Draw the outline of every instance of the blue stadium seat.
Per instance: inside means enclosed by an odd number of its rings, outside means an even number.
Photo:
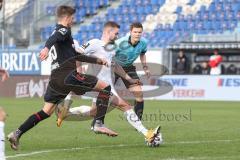
[[[189,21],[188,23],[187,21],[187,30],[192,31],[193,31],[195,27],[195,23],[193,21]]]
[[[195,4],[196,0],[191,0],[187,3],[190,5],[191,5]]]
[[[151,4],[153,5],[157,5],[158,4],[158,0],[151,0]]]
[[[237,27],[238,21],[236,20],[232,20],[234,21],[231,21],[229,25],[231,30],[233,30]]]
[[[146,14],[151,13],[152,9],[152,5],[147,5],[147,6],[143,8],[144,10],[145,15]]]
[[[180,6],[178,6],[175,12],[176,14],[180,14],[182,11],[182,7]]]
[[[212,22],[210,21],[205,21],[203,24],[203,28],[206,30],[211,30],[212,28]]]
[[[138,21],[138,16],[136,15],[131,15],[133,16],[129,16],[129,20],[131,24],[132,23]]]
[[[144,7],[140,6],[136,7],[135,8],[137,12],[137,14],[144,14]]]
[[[234,12],[236,12],[240,10],[240,4],[236,2],[235,3],[231,3],[232,7],[231,7]]]

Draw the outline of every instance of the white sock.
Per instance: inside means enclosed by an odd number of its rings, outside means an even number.
[[[70,109],[69,113],[70,112],[74,114],[81,114],[81,115],[86,117],[90,116],[90,111],[92,107],[83,105],[82,106],[71,108]]]
[[[72,92],[70,92],[65,98],[65,100],[71,100],[72,96]]]
[[[141,122],[136,114],[133,109],[129,109],[131,110],[126,110],[128,111],[124,112],[124,115],[129,123],[136,129],[140,132],[145,136],[147,135],[148,130],[143,126],[142,122]]]
[[[0,158],[1,160],[5,160],[5,142],[4,127],[4,122],[0,121]]]
[[[67,116],[65,119],[65,120],[70,121],[81,121],[91,119],[93,118],[90,116],[90,112],[92,107],[88,106],[78,106],[80,107],[76,107],[70,108]]]

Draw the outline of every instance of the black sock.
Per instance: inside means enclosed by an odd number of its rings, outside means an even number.
[[[42,110],[40,111],[39,112],[32,115],[20,126],[16,132],[17,136],[19,137],[26,132],[36,125],[41,121],[49,117],[49,115],[47,114]]]
[[[141,102],[135,101],[135,105],[134,110],[140,120],[142,119],[142,117],[144,106],[144,101]]]
[[[105,115],[107,111],[108,107],[109,100],[111,92],[111,86],[106,86],[108,87],[104,88],[104,90],[99,92],[99,94],[97,98],[96,104],[97,108],[97,112],[92,124],[93,127],[96,121],[97,120],[101,120],[102,122],[103,123],[104,123]]]

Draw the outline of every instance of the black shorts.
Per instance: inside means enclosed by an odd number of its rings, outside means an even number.
[[[77,95],[82,95],[86,93],[87,92],[92,91],[95,86],[96,86],[98,79],[94,76],[83,74],[78,73],[75,71],[70,74],[64,79],[54,78],[50,79],[47,89],[46,94],[45,92],[44,98],[45,102],[53,103],[56,104],[63,100],[69,93],[71,91],[75,93]]]
[[[136,71],[136,67],[132,65],[126,67],[122,67],[125,72],[133,79],[139,79],[139,78]],[[116,74],[115,75],[115,79],[114,83],[116,83],[119,78],[121,78],[127,89],[128,88],[133,84],[130,84],[128,81]]]

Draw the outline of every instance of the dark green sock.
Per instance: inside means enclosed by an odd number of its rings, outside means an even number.
[[[142,119],[142,117],[144,106],[144,101],[141,102],[135,101],[135,105],[134,110],[140,120]]]

